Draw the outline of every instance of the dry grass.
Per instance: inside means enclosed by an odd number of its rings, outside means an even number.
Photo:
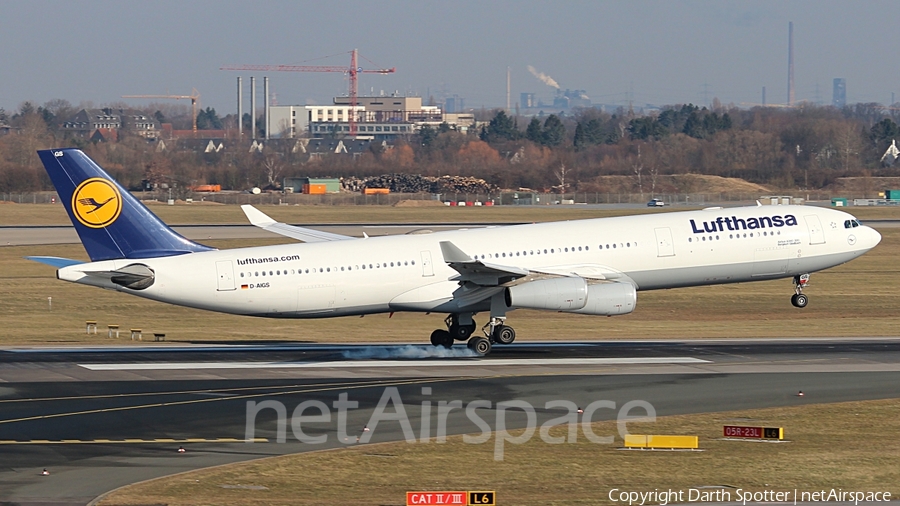
[[[153,504],[180,506],[207,504],[276,505],[340,504],[345,505],[403,505],[407,490],[496,490],[499,504],[554,505],[607,504],[611,488],[633,491],[680,490],[701,486],[728,485],[746,490],[815,491],[841,488],[846,491],[890,491],[895,498],[900,491],[900,438],[900,404],[896,399],[665,417],[650,425],[650,433],[699,435],[703,452],[629,452],[615,450],[622,444],[600,445],[587,442],[580,431],[577,444],[548,445],[536,437],[524,445],[507,445],[504,462],[493,461],[493,438],[488,444],[468,445],[459,437],[450,438],[445,445],[390,443],[325,452],[285,456],[187,473],[127,487],[106,497],[100,504],[107,506]],[[790,443],[777,444],[718,441],[724,424],[735,424],[734,419],[750,419],[749,425],[782,426]],[[593,424],[597,435],[616,434],[614,421]],[[223,485],[257,486],[265,489],[224,489]],[[641,433],[641,424],[630,424],[630,431]],[[555,435],[565,434],[563,428],[556,428]]]
[[[895,336],[900,328],[900,295],[895,288],[900,282],[900,265],[895,260],[900,241],[900,229],[882,229],[884,239],[877,248],[853,262],[814,275],[808,292],[812,303],[803,311],[790,306],[791,284],[789,280],[645,292],[640,292],[637,310],[630,315],[608,318],[520,310],[510,314],[520,339],[580,339]],[[109,343],[103,332],[107,324],[141,328],[148,332],[163,332],[172,341],[292,340],[322,342],[426,341],[432,329],[441,327],[443,315],[399,314],[317,320],[258,319],[188,309],[56,280],[53,268],[25,260],[26,255],[50,255],[87,259],[80,245],[0,247],[0,316],[5,324],[0,329],[0,345],[55,343]],[[289,240],[276,238],[268,241],[235,240],[206,242],[224,248],[276,243]],[[102,334],[89,336],[83,333],[85,320],[99,320]],[[48,313],[48,296],[53,298],[53,313]]]

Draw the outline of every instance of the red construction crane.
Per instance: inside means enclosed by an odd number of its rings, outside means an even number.
[[[357,131],[356,125],[357,121],[356,112],[358,89],[357,77],[359,73],[369,73],[388,74],[396,72],[396,68],[366,70],[359,67],[357,60],[358,52],[356,48],[351,52],[351,62],[349,67],[335,66],[309,66],[287,65],[225,65],[219,70],[240,71],[275,71],[298,72],[335,72],[346,73],[349,77],[349,90],[350,108],[349,119],[351,136],[356,135]]]

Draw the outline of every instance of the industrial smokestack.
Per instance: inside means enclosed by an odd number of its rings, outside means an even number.
[[[269,89],[269,78],[264,76],[264,97],[265,103],[264,107],[265,115],[265,138],[267,141],[270,137],[270,113],[269,106],[270,108]]]
[[[255,77],[250,77],[251,109],[251,139],[256,140],[256,88]]]
[[[237,79],[237,115],[238,119],[237,123],[238,131],[238,141],[242,140],[242,117],[243,113],[242,104],[242,77],[238,76]]]
[[[787,101],[789,106],[793,106],[795,99],[794,74],[793,47],[793,23],[789,21],[789,36],[788,59],[788,99]]]
[[[510,89],[511,79],[510,75],[511,71],[510,67],[508,65],[507,69],[506,104],[506,110],[507,114],[510,114],[510,106],[511,108],[510,99]]]

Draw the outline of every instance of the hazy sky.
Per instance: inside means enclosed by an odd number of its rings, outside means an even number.
[[[630,96],[636,104],[703,103],[717,97],[724,103],[760,102],[762,86],[767,87],[767,103],[786,102],[788,21],[794,21],[796,100],[820,99],[830,104],[833,77],[846,77],[848,102],[889,102],[893,91],[900,97],[898,3],[894,0],[818,1],[572,1],[496,0],[410,1],[392,0],[329,2],[325,1],[71,0],[0,0],[0,106],[11,112],[27,99],[39,104],[55,98],[101,104],[118,101],[123,94],[189,94],[193,86],[201,93],[201,105],[214,107],[222,115],[236,111],[236,76],[244,76],[245,111],[249,109],[249,77],[256,74],[262,94],[261,77],[268,75],[279,104],[330,103],[331,97],[347,93],[346,77],[338,73],[230,72],[217,70],[224,64],[300,64],[349,66],[349,50],[359,48],[362,68],[397,67],[396,75],[360,75],[360,94],[398,91],[426,96],[460,95],[468,107],[494,107],[506,104],[506,68],[510,67],[513,105],[521,92],[533,92],[546,103],[552,101],[553,90],[528,73],[529,64],[555,79],[562,88],[584,89],[595,103],[626,104]]]

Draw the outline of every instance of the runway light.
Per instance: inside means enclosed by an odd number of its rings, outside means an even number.
[[[42,476],[49,476],[50,474],[50,472],[45,468],[44,468],[41,473]]]
[[[802,390],[798,392],[797,396],[799,397],[803,397],[804,395],[803,391]]]
[[[584,412],[584,410],[582,408],[578,407],[577,409],[577,413],[579,414],[583,414]]]
[[[369,432],[370,430],[366,425],[363,430],[363,432]]]
[[[177,451],[179,453],[186,453],[186,451],[184,447],[180,445]]]

